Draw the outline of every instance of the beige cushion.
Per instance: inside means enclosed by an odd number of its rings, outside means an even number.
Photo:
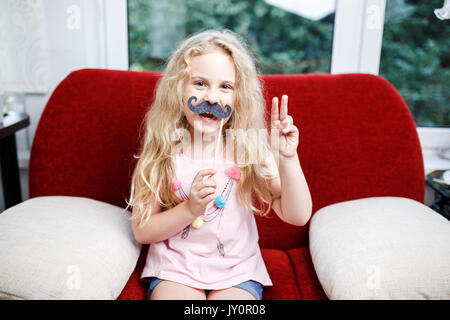
[[[330,299],[450,299],[450,222],[446,219],[425,205],[410,199],[394,197],[374,197],[338,203],[323,208],[316,212],[311,220],[309,237],[312,260],[318,277],[325,292]]]
[[[121,292],[134,269],[140,252],[140,245],[135,242],[128,213],[121,208],[102,202],[86,198],[59,196],[33,198],[6,210],[0,216],[0,299],[116,299]]]

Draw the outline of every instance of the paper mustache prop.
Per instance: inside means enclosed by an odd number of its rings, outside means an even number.
[[[188,99],[187,103],[190,110],[198,114],[202,114],[210,111],[216,117],[221,119],[218,137],[216,140],[216,146],[213,167],[214,170],[216,166],[216,162],[218,155],[221,135],[220,133],[222,130],[224,119],[230,115],[232,109],[229,105],[225,105],[225,112],[219,103],[212,104],[208,101],[204,101],[196,105],[192,105],[192,100],[197,101],[197,97],[192,96]],[[192,224],[193,228],[199,228],[203,225],[204,221],[201,217],[197,217]],[[203,215],[206,216],[208,211],[207,207]]]
[[[187,103],[190,110],[198,114],[202,114],[207,112],[210,111],[215,117],[220,118],[225,118],[229,116],[232,110],[232,109],[229,105],[225,105],[225,112],[223,109],[220,104],[216,103],[212,104],[208,101],[204,101],[199,103],[196,105],[192,105],[192,100],[197,101],[197,97],[193,96],[192,96],[188,99]]]

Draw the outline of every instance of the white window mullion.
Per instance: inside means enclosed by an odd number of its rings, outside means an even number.
[[[102,29],[103,35],[103,41],[104,49],[103,47],[105,68],[112,69],[125,70],[129,70],[128,51],[128,38],[127,5],[127,0],[118,0],[112,1],[104,0],[100,0],[100,4],[103,17],[103,24]]]
[[[382,43],[383,35],[384,17],[386,4],[386,0],[366,0],[363,15],[364,20],[361,33],[362,34],[361,41],[359,65],[359,72],[364,73],[368,73],[378,75],[381,56]]]
[[[331,74],[346,73],[353,73],[358,72],[360,56],[361,32],[361,26],[364,20],[363,17],[364,1],[354,0],[336,0],[336,7],[333,38],[331,64]]]
[[[336,8],[331,66],[331,74],[346,73],[365,73],[378,74],[381,51],[383,29],[386,0],[337,0]]]

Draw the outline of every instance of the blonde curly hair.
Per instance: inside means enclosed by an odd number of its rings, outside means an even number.
[[[190,61],[192,57],[201,55],[218,48],[230,55],[234,63],[236,72],[236,84],[234,90],[234,110],[229,120],[224,126],[223,137],[227,131],[227,137],[233,136],[235,162],[241,173],[237,188],[238,198],[242,205],[261,215],[267,215],[270,211],[274,198],[270,190],[269,179],[275,178],[272,172],[268,171],[269,139],[261,137],[257,134],[245,134],[245,132],[268,132],[265,120],[268,116],[262,91],[261,83],[258,77],[255,65],[243,41],[235,34],[228,30],[207,30],[194,35],[183,42],[170,58],[156,91],[155,98],[144,119],[145,133],[142,138],[139,154],[135,156],[137,162],[132,175],[130,195],[127,208],[137,206],[139,210],[133,210],[132,219],[140,219],[139,225],[143,226],[148,220],[151,214],[152,204],[157,202],[163,209],[175,206],[181,201],[173,192],[171,172],[174,172],[173,156],[175,148],[182,142],[183,136],[173,135],[180,130],[189,130],[189,124],[183,112],[183,85],[190,75]],[[237,161],[236,150],[240,153],[240,159],[251,159],[251,161]],[[256,197],[260,207],[256,207],[252,197]],[[255,154],[267,156],[254,157]],[[239,133],[237,138],[235,133]]]

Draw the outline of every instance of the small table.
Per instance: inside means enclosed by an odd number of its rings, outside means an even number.
[[[450,220],[450,187],[445,184],[433,181],[434,178],[442,180],[442,174],[447,170],[436,170],[426,175],[426,184],[430,186],[435,192],[435,200],[431,206],[431,208]]]
[[[22,198],[18,162],[15,132],[29,126],[30,122],[30,118],[27,114],[14,111],[9,111],[0,124],[0,161],[5,207],[6,209],[22,202]]]

